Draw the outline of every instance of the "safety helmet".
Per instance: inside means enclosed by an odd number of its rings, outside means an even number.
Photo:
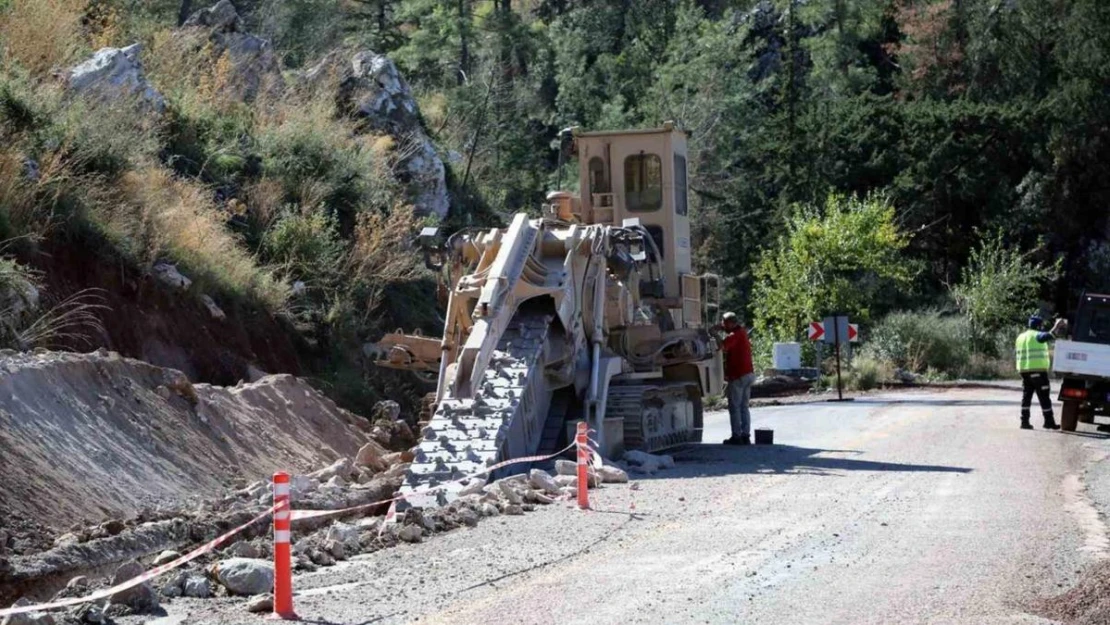
[[[1044,319],[1038,314],[1034,314],[1029,317],[1028,322],[1028,327],[1031,329],[1040,329],[1044,323]]]

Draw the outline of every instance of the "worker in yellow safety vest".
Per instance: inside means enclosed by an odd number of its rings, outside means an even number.
[[[1032,397],[1035,392],[1038,397],[1044,419],[1043,428],[1048,429],[1059,429],[1059,425],[1055,422],[1052,405],[1049,376],[1050,364],[1049,343],[1055,340],[1057,333],[1066,330],[1066,321],[1060,318],[1049,332],[1041,331],[1044,321],[1039,315],[1034,315],[1029,318],[1028,329],[1018,336],[1015,345],[1015,353],[1016,367],[1022,378],[1023,390],[1021,409],[1021,429],[1034,429],[1030,422],[1030,412]]]

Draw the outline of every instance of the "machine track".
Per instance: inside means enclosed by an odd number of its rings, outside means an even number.
[[[501,338],[486,371],[482,372],[479,392],[472,398],[446,397],[440,402],[427,426],[399,494],[409,494],[462,478],[502,460],[534,454],[540,443],[552,394],[544,377],[543,357],[552,314],[519,311]],[[432,493],[414,495],[398,503],[396,508],[442,506],[457,498],[460,492],[474,484],[452,483]],[[484,484],[488,475],[477,479]],[[511,467],[501,472],[511,473]]]
[[[626,449],[653,452],[688,443],[697,443],[702,441],[702,403],[699,395],[688,393],[689,386],[684,384],[646,385],[638,384],[634,385],[617,384],[610,386],[606,408],[606,418],[623,417],[624,444]]]

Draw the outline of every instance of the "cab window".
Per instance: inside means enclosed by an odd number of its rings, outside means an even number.
[[[611,192],[609,180],[605,166],[605,162],[602,158],[594,156],[590,159],[588,165],[590,194],[603,194]]]
[[[687,215],[687,181],[686,158],[682,155],[674,154],[675,188],[676,202],[675,206],[677,215]]]
[[[655,211],[661,208],[663,200],[662,191],[662,171],[661,160],[658,155],[641,153],[629,156],[624,160],[624,187],[627,210],[631,212],[646,212]]]

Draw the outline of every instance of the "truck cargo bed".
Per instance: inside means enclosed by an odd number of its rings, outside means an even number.
[[[1066,340],[1061,340],[1056,343],[1053,364],[1053,372],[1064,375],[1105,378],[1110,377],[1110,345]]]

